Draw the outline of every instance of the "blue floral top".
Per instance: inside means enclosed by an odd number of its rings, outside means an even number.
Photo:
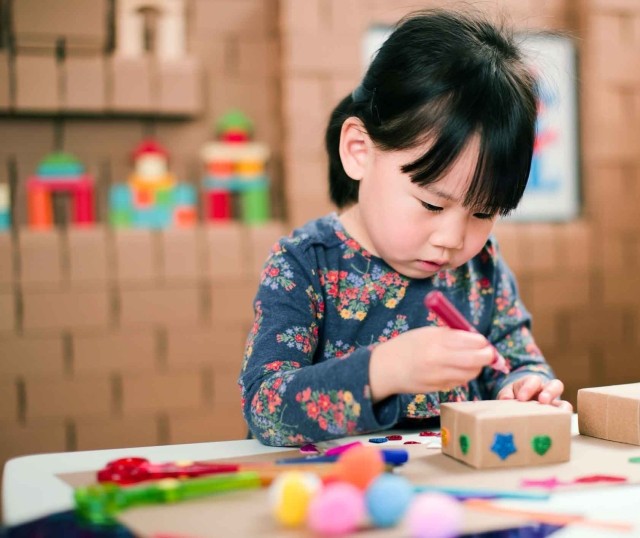
[[[412,279],[399,274],[382,260],[366,251],[345,230],[335,213],[306,224],[275,244],[265,264],[254,304],[255,320],[247,340],[240,380],[244,416],[253,435],[265,445],[290,446],[390,428],[402,421],[439,416],[439,402],[492,399],[503,386],[526,374],[535,373],[550,379],[555,377],[530,334],[530,316],[520,301],[514,277],[499,253],[495,239],[491,237],[478,255],[460,268],[443,271],[427,279]],[[475,379],[448,392],[396,395],[374,404],[369,389],[369,360],[373,347],[411,329],[429,325],[444,325],[440,319],[424,307],[424,296],[433,289],[440,289],[507,360],[511,373],[507,375],[488,367]]]

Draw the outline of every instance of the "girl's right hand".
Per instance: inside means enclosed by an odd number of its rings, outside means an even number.
[[[411,330],[377,346],[373,349],[370,361],[370,385],[374,403],[392,395],[403,393],[424,393],[449,390],[453,387],[465,384],[478,376],[482,368],[492,363],[494,356],[494,350],[485,337],[481,334],[441,327],[425,327]]]

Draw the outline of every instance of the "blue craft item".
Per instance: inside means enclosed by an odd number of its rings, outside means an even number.
[[[499,456],[503,460],[507,459],[511,455],[517,451],[514,442],[513,438],[513,434],[509,433],[495,433],[493,444],[491,446],[491,450]]]
[[[403,516],[409,505],[413,496],[414,489],[410,482],[405,478],[401,476],[388,473],[383,473],[376,478],[367,488],[365,492],[365,503],[370,518],[373,524],[378,527],[390,527],[396,525]]]

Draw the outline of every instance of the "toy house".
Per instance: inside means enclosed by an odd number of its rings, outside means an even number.
[[[87,173],[83,164],[74,155],[63,152],[55,152],[46,156],[37,167],[36,174],[30,177],[27,181],[28,223],[30,228],[43,230],[52,228],[54,224],[54,197],[70,199],[71,205],[70,219],[57,219],[67,221],[75,225],[85,225],[94,223],[95,216],[94,183],[93,177]]]
[[[544,405],[535,401],[525,402],[514,400],[494,400],[486,401],[461,402],[441,404],[441,420],[442,452],[475,468],[492,468],[547,464],[568,461],[570,457],[571,413],[550,405]]]
[[[216,141],[208,143],[203,147],[201,154],[205,167],[206,173],[203,183],[206,220],[211,221],[226,221],[237,218],[249,225],[259,225],[268,221],[270,208],[268,180],[265,168],[270,152],[265,144],[253,141],[253,124],[241,111],[231,111],[220,119],[216,127]]]
[[[196,190],[190,185],[177,182],[174,176],[169,171],[169,157],[166,149],[154,140],[149,139],[140,143],[132,155],[134,169],[127,184],[120,184],[112,186],[109,197],[109,218],[112,225],[119,228],[143,228],[160,229],[172,226],[179,227],[192,227],[196,222]]]

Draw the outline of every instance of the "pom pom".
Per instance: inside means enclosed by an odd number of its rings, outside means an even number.
[[[384,473],[379,476],[370,484],[365,493],[365,503],[371,522],[378,527],[390,527],[396,525],[403,516],[410,505],[414,494],[413,487],[409,481],[404,477],[387,473]]]
[[[337,482],[326,485],[312,500],[308,511],[308,525],[311,530],[320,534],[330,536],[340,536],[355,531],[364,518],[366,514],[363,492],[354,485],[344,482]]]
[[[384,470],[385,466],[383,454],[376,448],[367,446],[356,446],[343,453],[339,458],[335,468],[335,476],[340,480],[350,483],[363,490],[368,486],[371,481],[381,474]]]
[[[416,496],[410,506],[407,515],[407,524],[411,538],[452,538],[459,535],[462,527],[463,517],[464,512],[459,502],[452,497],[437,493],[424,493]]]
[[[308,507],[312,499],[321,488],[322,484],[318,476],[307,472],[289,471],[281,474],[274,480],[269,489],[269,503],[276,520],[281,524],[290,527],[300,526],[306,520]]]

